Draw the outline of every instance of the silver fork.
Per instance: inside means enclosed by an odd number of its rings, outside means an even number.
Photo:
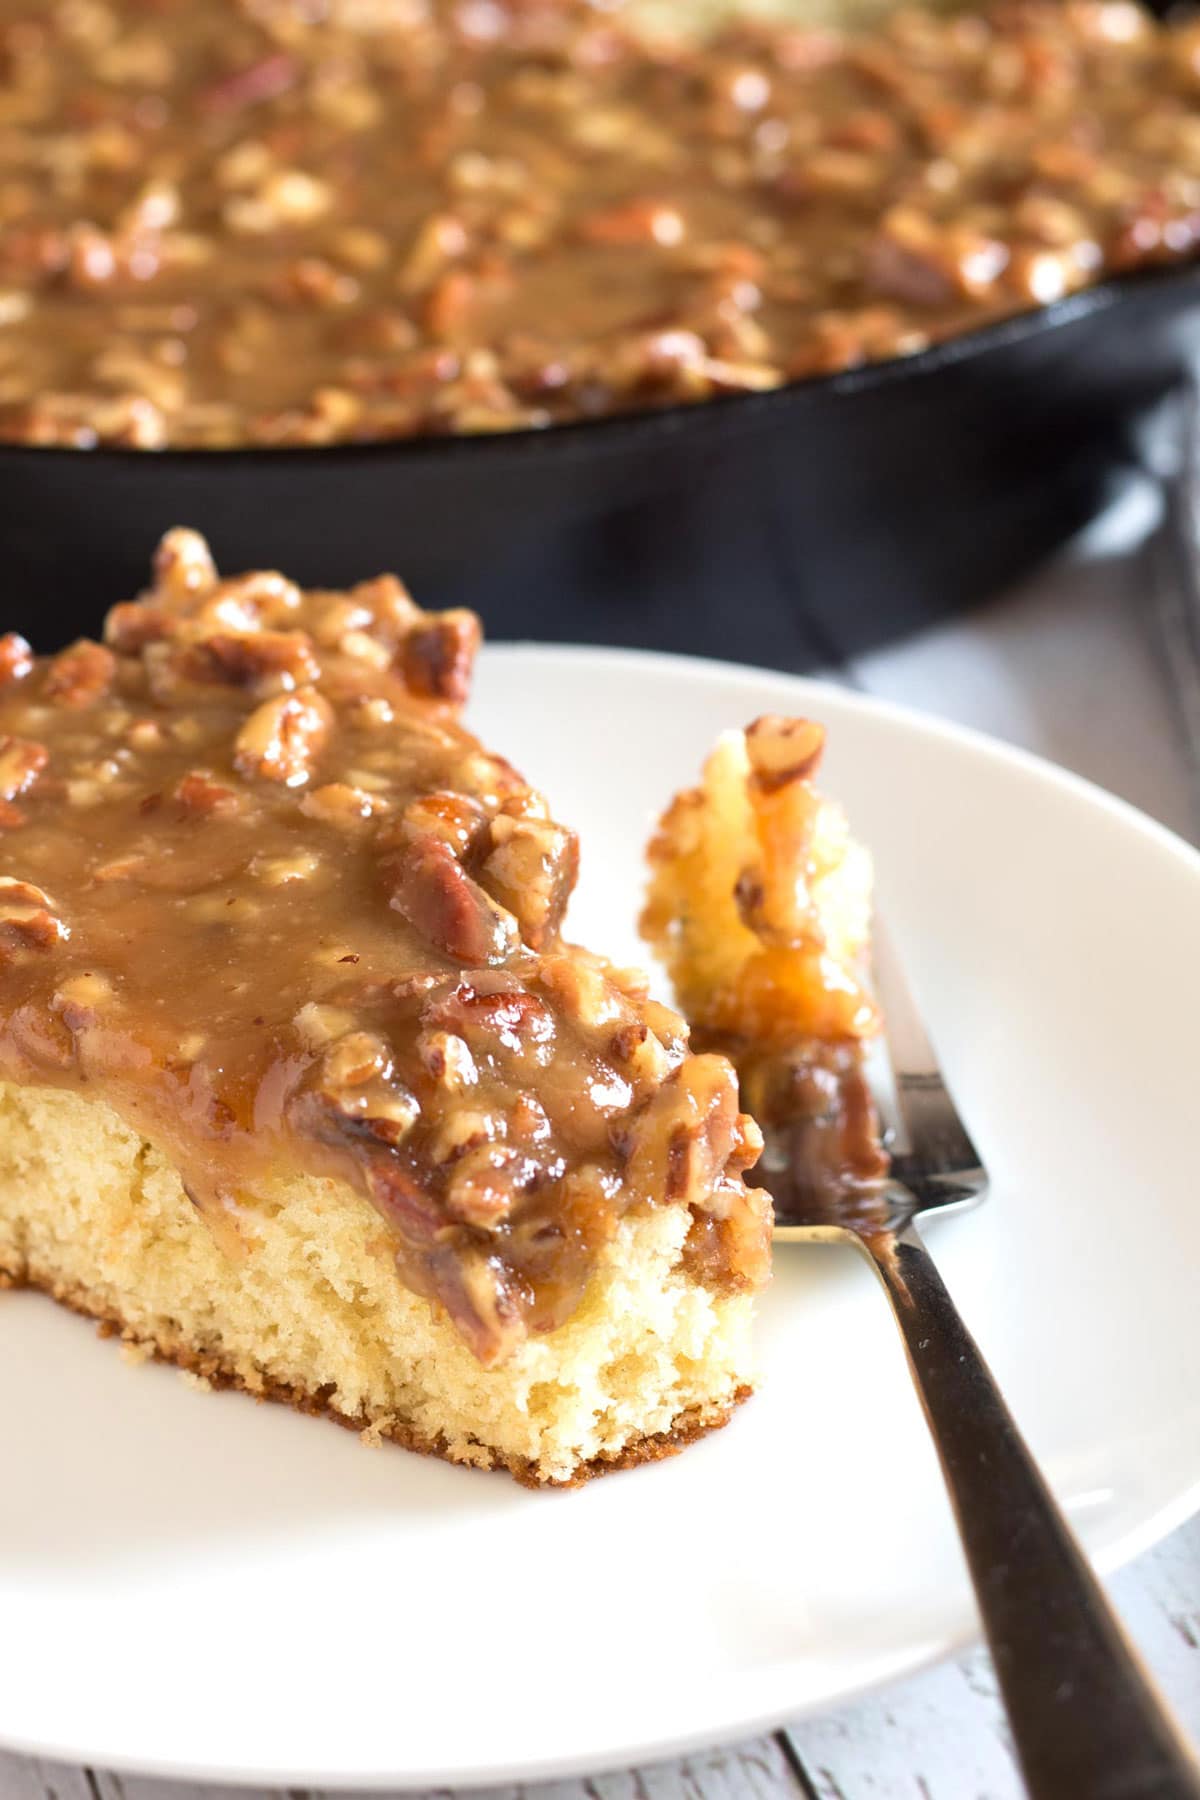
[[[977,1346],[960,1317],[915,1226],[925,1216],[977,1205],[986,1191],[987,1174],[953,1103],[895,952],[880,927],[876,933],[875,968],[895,1086],[895,1148],[891,1177],[877,1207],[831,1214],[828,1195],[803,1191],[788,1173],[770,1169],[761,1177],[775,1194],[777,1242],[850,1242],[870,1261],[891,1302],[953,1507],[1027,1788],[1034,1800],[1198,1800],[1200,1768],[1112,1610],[1024,1441]]]

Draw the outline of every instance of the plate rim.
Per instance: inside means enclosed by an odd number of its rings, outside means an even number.
[[[0,1747],[9,1753],[155,1779],[267,1789],[275,1787],[337,1789],[349,1792],[414,1791],[429,1788],[476,1790],[498,1785],[568,1780],[667,1760],[766,1732],[851,1704],[959,1655],[982,1640],[978,1616],[969,1598],[966,1613],[931,1645],[895,1655],[884,1670],[786,1706],[776,1704],[757,1710],[734,1706],[694,1729],[654,1736],[613,1751],[587,1747],[570,1756],[550,1755],[482,1766],[477,1760],[459,1768],[448,1762],[420,1768],[358,1770],[283,1764],[244,1765],[90,1750],[63,1738],[40,1738],[0,1730]],[[877,719],[1021,771],[1087,806],[1095,807],[1172,857],[1200,884],[1200,850],[1166,825],[1096,783],[1038,753],[1007,742],[983,730],[830,679],[756,665],[669,652],[535,640],[508,640],[484,645],[480,658],[490,664],[517,661],[653,670],[672,678],[758,690],[762,682],[784,683],[818,702],[827,697],[839,709]],[[1200,1457],[1193,1481],[1096,1551],[1086,1551],[1090,1563],[1106,1578],[1165,1539],[1200,1512]]]
[[[55,1741],[0,1734],[0,1748],[6,1753],[127,1776],[215,1787],[240,1787],[266,1791],[277,1788],[346,1793],[420,1793],[430,1789],[479,1792],[498,1787],[578,1780],[650,1766],[774,1732],[886,1691],[983,1644],[978,1620],[971,1602],[971,1617],[929,1649],[898,1657],[886,1671],[825,1695],[785,1707],[775,1706],[689,1731],[669,1734],[623,1749],[616,1761],[607,1753],[584,1750],[568,1758],[554,1756],[459,1769],[445,1763],[403,1772],[359,1772],[305,1765],[272,1765],[271,1769],[227,1762],[209,1763],[105,1753],[102,1758],[82,1754]],[[1191,1487],[1097,1554],[1085,1550],[1089,1563],[1106,1580],[1200,1513],[1200,1472]]]
[[[763,679],[788,682],[816,695],[828,695],[837,706],[883,718],[931,737],[956,742],[999,763],[1013,763],[1074,793],[1077,798],[1091,800],[1183,856],[1200,876],[1200,848],[1142,809],[1094,781],[1040,753],[1008,741],[981,728],[943,717],[918,706],[873,694],[825,674],[805,674],[753,664],[676,652],[612,646],[563,643],[533,639],[485,641],[479,653],[481,662],[529,656],[540,661],[564,661],[659,667],[664,673],[679,672],[727,681],[732,678],[749,689]],[[470,699],[463,715],[469,717]]]

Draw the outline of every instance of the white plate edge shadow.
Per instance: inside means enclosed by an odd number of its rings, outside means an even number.
[[[105,1753],[96,1766],[148,1777],[261,1787],[296,1786],[368,1791],[438,1787],[480,1788],[505,1783],[575,1777],[693,1752],[841,1706],[954,1656],[979,1640],[978,1620],[972,1609],[959,1626],[917,1652],[898,1653],[877,1677],[841,1686],[832,1695],[813,1694],[804,1704],[773,1705],[759,1712],[736,1706],[695,1730],[669,1733],[623,1746],[618,1761],[608,1749],[586,1748],[570,1758],[559,1755],[485,1767],[474,1763],[364,1772],[306,1767],[241,1767],[229,1762],[178,1761]],[[1184,862],[1200,881],[1200,853],[1169,829],[1094,783],[1033,753],[1004,743],[981,731],[833,683],[763,668],[664,653],[530,642],[489,645],[483,653],[487,663],[501,663],[510,658],[641,669],[753,691],[765,680],[788,686],[817,705],[826,698],[839,710],[880,718],[1006,765],[1019,767],[1093,807],[1098,807]],[[1192,1484],[1094,1552],[1091,1559],[1106,1577],[1156,1544],[1200,1510],[1200,1468]],[[60,1761],[92,1761],[93,1748],[0,1733],[2,1746],[15,1752]]]
[[[623,1769],[651,1766],[760,1736],[869,1698],[977,1647],[982,1639],[977,1615],[925,1652],[899,1658],[875,1678],[842,1687],[831,1697],[816,1695],[804,1704],[752,1713],[741,1710],[698,1729],[631,1744],[616,1761],[607,1753],[586,1750],[571,1758],[549,1757],[543,1764],[531,1759],[488,1767],[435,1765],[422,1769],[364,1774],[281,1765],[268,1770],[253,1767],[108,1755],[102,1762],[82,1748],[68,1755],[62,1745],[7,1735],[0,1736],[0,1751],[140,1778],[227,1787],[379,1793],[442,1790],[482,1791],[512,1785],[537,1785],[620,1773]],[[1088,1560],[1107,1579],[1200,1513],[1200,1477],[1189,1491]]]

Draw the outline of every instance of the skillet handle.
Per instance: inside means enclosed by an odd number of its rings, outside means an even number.
[[[950,1495],[1028,1791],[1037,1800],[1200,1800],[1200,1769],[1118,1621],[1027,1448],[981,1355],[913,1226],[857,1238],[890,1297]]]

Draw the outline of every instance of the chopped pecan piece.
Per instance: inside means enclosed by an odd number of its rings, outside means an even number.
[[[579,856],[576,834],[548,820],[526,817],[511,817],[501,812],[488,825],[489,847],[483,857],[479,874],[489,893],[517,917],[525,943],[540,951],[557,935],[578,876]]]
[[[589,243],[618,246],[650,245],[673,246],[682,243],[686,233],[685,221],[677,208],[650,197],[638,197],[586,215],[580,222],[579,233]]]
[[[770,1276],[773,1210],[769,1194],[760,1189],[743,1189],[730,1183],[727,1191],[719,1189],[717,1195],[728,1203],[717,1211],[695,1210],[684,1248],[684,1262],[695,1279],[718,1291],[753,1291],[763,1285]]]
[[[746,730],[745,743],[753,778],[759,790],[768,793],[791,782],[808,780],[815,774],[824,751],[825,731],[819,724],[806,719],[764,715],[754,721]]]
[[[76,1047],[71,1028],[63,1017],[45,1011],[36,1004],[26,1004],[15,1008],[5,1024],[12,1048],[35,1067],[65,1071],[70,1069],[76,1060]],[[10,940],[6,928],[0,923],[0,969],[14,962],[28,944]]]
[[[394,1154],[389,1154],[386,1143],[379,1143],[369,1121],[346,1116],[340,1109],[329,1110],[326,1105],[326,1116],[338,1139],[349,1137],[370,1143],[365,1173],[373,1202],[388,1223],[392,1225],[407,1245],[428,1248],[446,1231],[445,1210],[424,1181],[420,1181]]]
[[[47,950],[66,940],[71,934],[48,895],[36,885],[10,876],[0,876],[0,961],[10,960],[13,953],[19,949]]]
[[[257,630],[243,633],[218,633],[180,648],[174,659],[177,672],[186,680],[227,684],[265,695],[286,691],[318,681],[321,668],[313,651],[312,642],[306,633]]]
[[[517,923],[511,914],[496,904],[481,886],[468,875],[449,844],[430,835],[405,837],[384,848],[378,865],[390,906],[408,920],[415,930],[442,953],[472,967],[500,963],[514,950],[519,938]]]
[[[307,1002],[296,1015],[293,1022],[302,1045],[315,1052],[354,1030],[355,1015],[346,1008],[323,1005],[316,1002]]]
[[[434,1253],[429,1262],[447,1312],[483,1367],[492,1368],[505,1361],[520,1345],[527,1335],[515,1279],[499,1256],[457,1247]]]
[[[198,532],[183,527],[170,530],[162,538],[155,553],[153,567],[155,590],[168,598],[183,599],[203,594],[216,586],[217,574],[207,542]]]
[[[528,1093],[519,1093],[514,1099],[510,1115],[510,1137],[525,1144],[545,1143],[552,1137],[552,1126],[545,1108],[535,1095]]]
[[[508,1218],[520,1196],[538,1185],[543,1173],[540,1163],[523,1150],[506,1144],[483,1141],[465,1150],[455,1163],[446,1184],[445,1202],[452,1216],[482,1229],[493,1228]]]
[[[424,1068],[438,1085],[449,1090],[457,1091],[473,1086],[478,1080],[478,1071],[469,1047],[462,1038],[450,1032],[432,1030],[419,1034],[416,1045],[418,1056]]]
[[[312,851],[302,846],[294,850],[279,856],[256,855],[250,865],[250,873],[270,887],[281,887],[294,883],[307,881],[321,870],[321,859]]]
[[[338,1092],[347,1087],[360,1086],[378,1076],[386,1076],[391,1066],[391,1056],[387,1044],[376,1035],[363,1031],[355,1031],[336,1041],[323,1058],[322,1072],[323,1086],[327,1092]]]
[[[51,660],[42,695],[55,704],[74,709],[88,708],[109,690],[116,668],[116,659],[111,650],[90,640],[81,639]]]
[[[340,1121],[339,1130],[355,1138],[395,1148],[403,1142],[420,1118],[420,1105],[416,1097],[393,1076],[391,1049],[377,1034],[363,1030],[351,1030],[333,1041],[322,1056],[316,1088]],[[326,1010],[309,1007],[306,1012]]]
[[[0,799],[10,803],[29,790],[49,762],[49,754],[44,745],[33,740],[12,735],[0,736]]]
[[[568,1017],[590,1032],[596,1032],[629,1019],[630,1015],[624,996],[610,978],[607,968],[597,959],[593,961],[581,955],[562,954],[544,957],[539,970],[540,984],[558,1000]]]
[[[764,1147],[763,1133],[757,1121],[748,1113],[739,1113],[735,1126],[733,1142],[726,1164],[725,1173],[730,1176],[744,1173],[758,1162]]]
[[[645,1087],[658,1086],[666,1079],[673,1065],[670,1053],[644,1020],[631,1020],[617,1029],[608,1043],[608,1053],[614,1062],[628,1067],[634,1078]]]
[[[137,655],[148,644],[164,640],[172,634],[174,622],[169,612],[163,607],[147,601],[121,602],[111,608],[106,617],[104,631],[105,642],[120,655]]]
[[[328,703],[315,689],[307,688],[263,702],[245,721],[235,740],[234,764],[240,773],[282,783],[289,787],[303,786],[311,777],[317,757],[330,729],[332,717]]]
[[[400,646],[398,661],[408,688],[415,696],[462,704],[468,698],[471,673],[480,640],[480,626],[476,615],[465,611],[450,611],[433,617],[408,632]]]
[[[348,783],[336,782],[322,785],[304,796],[300,803],[301,811],[309,817],[342,829],[350,829],[360,826],[386,809],[386,801]]]
[[[556,1036],[554,1015],[542,1000],[502,970],[461,981],[449,992],[427,1003],[422,1013],[423,1022],[436,1031],[447,1031],[465,1042],[477,1056],[495,1056],[500,1053],[545,1063]]]
[[[362,1090],[343,1094],[338,1103],[340,1110],[358,1134],[394,1148],[403,1142],[420,1117],[420,1106],[415,1096],[395,1082],[383,1083],[377,1082]]]
[[[406,585],[395,574],[385,573],[356,584],[346,598],[347,603],[366,611],[367,617],[364,623],[373,622],[394,645],[403,633],[411,628],[425,616],[412,597]]]
[[[92,972],[81,972],[60,983],[54,992],[51,1004],[71,1032],[75,1034],[95,1021],[101,1009],[114,998],[112,984],[104,977]]]
[[[431,1161],[440,1166],[455,1162],[469,1150],[496,1142],[506,1136],[503,1118],[477,1107],[459,1106],[449,1110],[441,1120],[430,1142]]]
[[[460,860],[471,849],[487,821],[487,813],[480,803],[463,794],[442,790],[437,790],[408,803],[401,817],[400,830],[411,839],[431,838],[446,844]]]
[[[0,636],[0,688],[27,677],[34,665],[33,652],[27,641],[19,633],[9,632]]]
[[[174,790],[175,797],[184,812],[199,817],[215,814],[232,815],[241,809],[241,797],[234,789],[216,779],[207,770],[193,770],[180,779]]]
[[[725,1057],[711,1054],[690,1057],[658,1090],[644,1110],[624,1129],[633,1135],[629,1151],[628,1178],[638,1194],[684,1202],[703,1211],[710,1206],[735,1144],[740,1148],[743,1142],[736,1074]]]

